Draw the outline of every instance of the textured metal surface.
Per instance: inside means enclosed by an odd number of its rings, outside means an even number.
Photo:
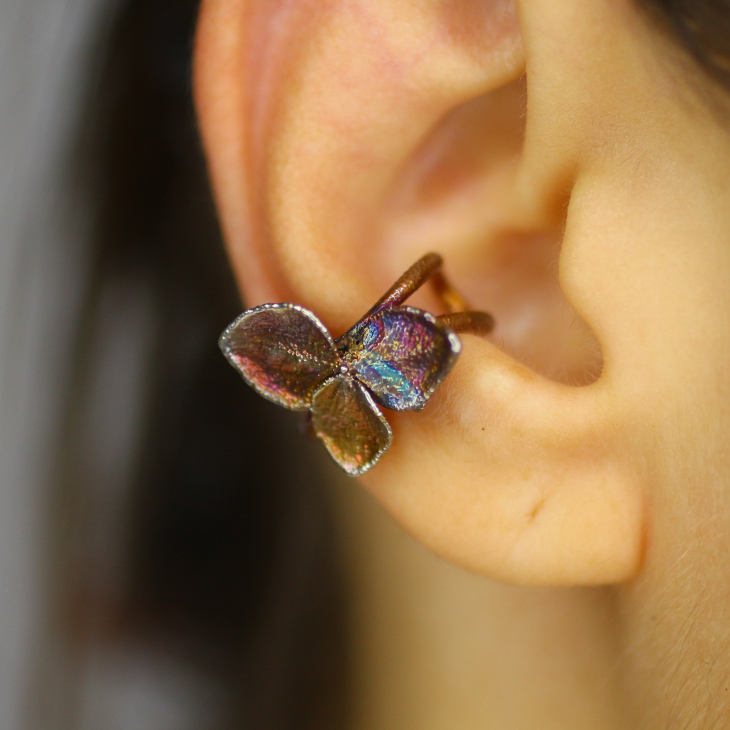
[[[394,410],[420,410],[454,365],[461,347],[458,337],[448,328],[427,312],[409,307],[392,307],[360,322],[354,328],[337,340],[337,347],[352,374],[369,389],[379,404]]]
[[[475,311],[458,311],[436,317],[439,324],[446,326],[456,333],[465,333],[474,334],[480,336],[485,336],[492,332],[495,324],[494,319],[491,315],[485,312]]]
[[[220,345],[226,356],[252,387],[269,400],[293,410],[311,411],[307,421],[338,464],[351,475],[359,475],[371,468],[390,445],[393,433],[377,404],[395,410],[420,410],[453,367],[461,349],[461,343],[454,330],[486,334],[493,326],[493,319],[487,313],[462,311],[437,318],[422,310],[400,304],[437,271],[443,262],[438,254],[429,253],[411,266],[359,322],[335,342],[319,319],[307,310],[292,304],[269,304],[244,312],[221,336]],[[442,276],[440,289],[451,290]]]
[[[401,305],[407,299],[431,277],[436,273],[443,263],[442,257],[438,254],[432,252],[423,256],[403,274],[363,317],[361,321],[368,318],[385,309]]]
[[[338,370],[340,361],[331,336],[322,323],[310,311],[291,304],[267,304],[245,312],[227,328],[220,339],[220,347],[232,365],[238,369],[247,383],[263,396],[276,403],[293,410],[305,410],[310,407],[314,391]]]
[[[334,378],[319,388],[313,396],[312,409],[312,424],[316,434],[320,438],[335,461],[349,474],[355,476],[363,473],[372,467],[391,444],[392,434],[391,428],[366,389],[350,376],[343,375]]]

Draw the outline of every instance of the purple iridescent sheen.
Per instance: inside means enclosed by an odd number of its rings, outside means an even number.
[[[292,304],[267,304],[245,312],[232,323],[221,336],[219,344],[230,363],[239,370],[247,383],[263,396],[276,403],[292,410],[309,410],[315,389],[339,370],[340,359],[330,335],[322,323],[309,311]]]
[[[294,304],[268,304],[246,311],[227,328],[220,339],[220,346],[227,358],[249,385],[266,398],[289,409],[310,411],[313,430],[337,463],[350,475],[359,475],[371,468],[390,445],[393,433],[377,404],[396,410],[420,410],[454,365],[461,348],[460,340],[450,328],[423,310],[397,305],[398,298],[408,295],[441,261],[432,254],[419,261],[365,317],[335,342],[325,327],[313,313]]]
[[[337,347],[350,372],[369,389],[378,403],[392,410],[421,410],[431,395],[453,367],[460,350],[460,340],[450,329],[442,325],[429,313],[410,307],[391,307],[363,320],[336,341]]]

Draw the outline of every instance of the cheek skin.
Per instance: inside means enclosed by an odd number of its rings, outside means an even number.
[[[730,459],[728,453],[730,386],[730,222],[728,218],[730,191],[725,169],[718,170],[718,158],[730,166],[730,152],[725,135],[707,128],[697,136],[697,120],[692,118],[676,138],[672,153],[657,158],[634,176],[622,174],[617,164],[601,187],[599,178],[575,191],[576,216],[566,234],[575,255],[565,278],[576,291],[597,293],[585,309],[604,347],[605,377],[614,382],[621,397],[615,404],[623,412],[625,448],[642,474],[648,520],[645,562],[639,580],[624,592],[629,642],[644,658],[626,684],[651,689],[640,701],[650,698],[657,714],[649,727],[669,726],[669,711],[688,717],[707,701],[707,711],[723,715],[730,666],[726,627],[730,624],[730,584],[727,573],[727,556],[730,552]],[[677,692],[677,703],[666,703],[666,692]]]

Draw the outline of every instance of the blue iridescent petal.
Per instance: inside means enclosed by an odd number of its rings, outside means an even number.
[[[379,402],[386,407],[395,410],[404,410],[418,408],[419,400],[424,396],[419,388],[409,381],[403,373],[391,363],[381,359],[372,353],[368,353],[353,366],[353,371],[361,382],[366,383],[371,391],[377,394]]]
[[[454,365],[462,345],[456,334],[427,312],[409,307],[390,307],[363,320],[336,341],[341,356],[352,374],[371,391],[376,401],[385,407],[396,410],[420,410]]]

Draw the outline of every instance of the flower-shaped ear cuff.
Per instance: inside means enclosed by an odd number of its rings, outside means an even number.
[[[443,261],[438,254],[429,253],[414,264],[356,325],[336,340],[312,312],[291,303],[267,304],[245,311],[222,334],[219,344],[227,359],[242,375],[245,381],[265,398],[289,409],[307,412],[314,432],[338,464],[350,475],[360,475],[372,467],[392,443],[392,431],[379,406],[395,410],[420,410],[453,367],[462,347],[457,332],[489,333],[493,326],[493,318],[484,312],[456,311],[466,309],[463,301],[437,272]],[[436,317],[422,310],[401,304],[430,277],[451,313]]]

